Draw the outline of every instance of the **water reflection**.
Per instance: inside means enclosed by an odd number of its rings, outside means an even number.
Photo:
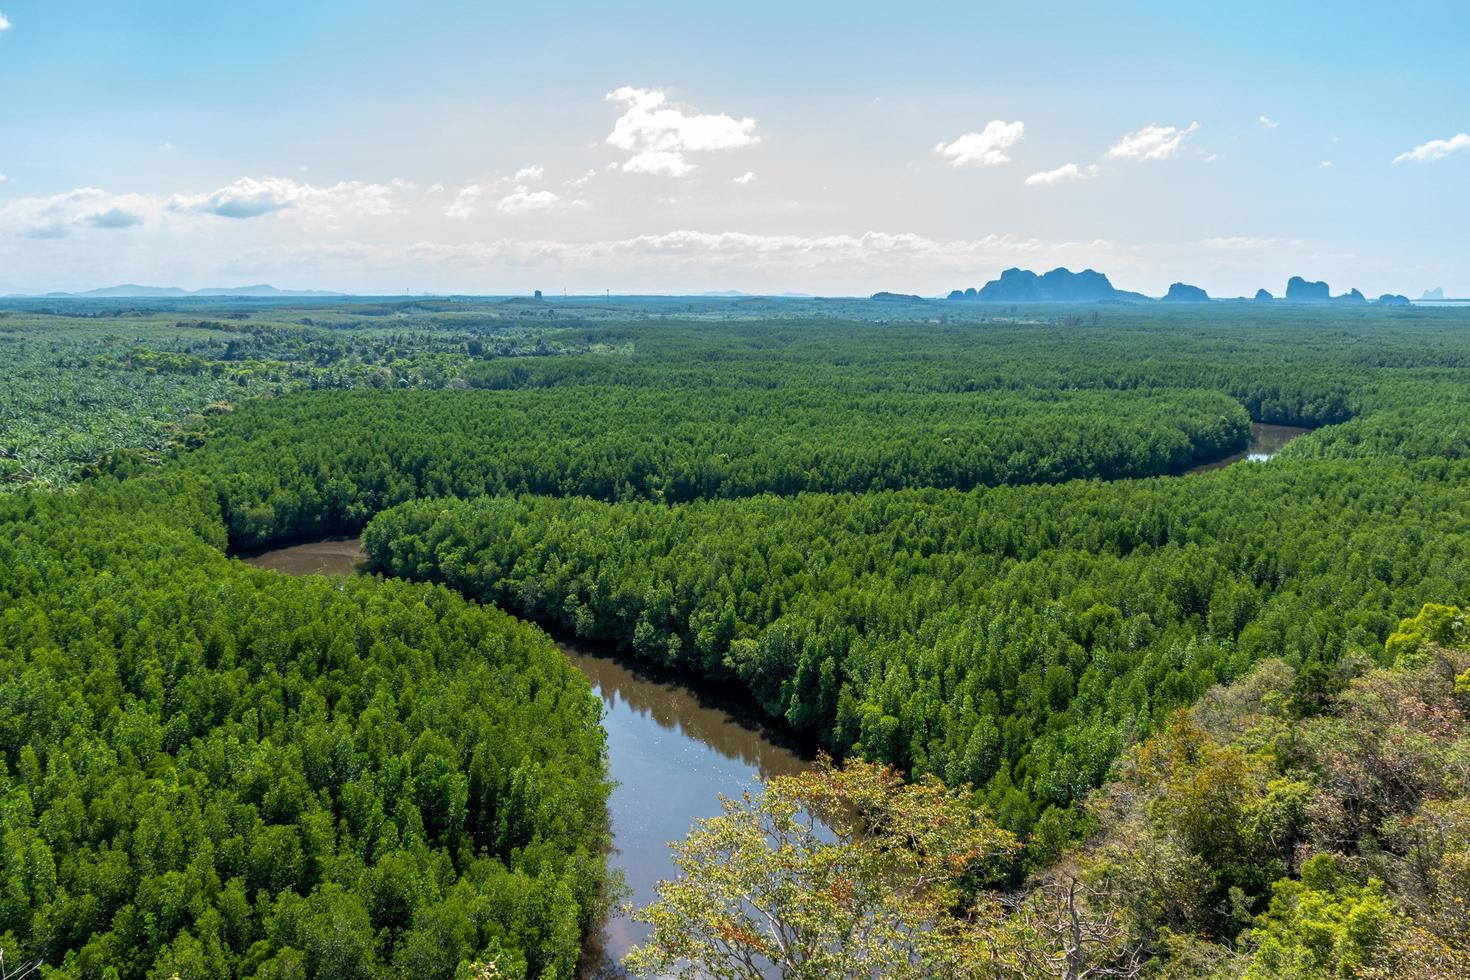
[[[768,726],[740,694],[722,695],[698,680],[680,679],[644,668],[610,652],[594,652],[560,641],[558,645],[570,660],[589,680],[610,711],[627,709],[648,719],[672,735],[692,739],[764,777],[797,773],[806,767],[805,754],[787,734]]]
[[[718,814],[720,793],[730,797],[756,785],[759,778],[796,773],[807,765],[806,757],[757,722],[739,700],[726,700],[716,691],[695,689],[602,653],[560,644],[570,661],[587,676],[604,703],[610,775],[617,783],[609,802],[615,852],[610,863],[622,872],[636,906],[652,901],[656,882],[676,875],[668,844],[685,836],[696,819]],[[646,927],[618,914],[606,924],[603,938],[606,954],[615,959],[646,936]]]
[[[1196,473],[1219,469],[1244,460],[1260,462],[1266,461],[1279,452],[1292,440],[1311,431],[1302,427],[1253,422],[1251,426],[1251,441],[1246,449],[1214,461],[1191,468],[1187,473]]]

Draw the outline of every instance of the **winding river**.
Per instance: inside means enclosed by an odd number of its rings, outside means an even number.
[[[805,755],[793,749],[776,731],[761,723],[747,705],[684,679],[655,674],[601,649],[559,640],[558,647],[587,678],[603,702],[610,775],[616,784],[609,801],[614,850],[611,864],[622,872],[636,906],[651,901],[657,881],[676,875],[667,844],[684,837],[696,819],[719,813],[719,795],[733,795],[769,776],[797,772],[807,764]],[[366,559],[359,538],[332,538],[288,546],[243,558],[254,566],[293,575],[350,575],[365,569]],[[1307,429],[1254,423],[1248,449],[1190,470],[1196,472],[1217,469],[1245,459],[1266,460]],[[600,974],[613,973],[615,961],[646,934],[646,928],[617,913],[604,926]]]
[[[610,776],[616,784],[609,801],[613,844],[612,865],[623,873],[633,904],[644,905],[653,899],[656,881],[676,876],[668,844],[686,836],[694,820],[719,813],[719,794],[734,795],[756,784],[758,778],[797,772],[806,765],[805,755],[794,750],[777,732],[759,722],[742,703],[682,679],[650,673],[606,651],[559,641],[556,645],[587,678],[604,704],[603,724],[606,732]],[[334,538],[289,546],[243,558],[250,564],[288,574],[352,575],[367,565],[359,539]],[[610,964],[646,935],[646,928],[617,913],[606,923],[603,934],[604,972],[613,972]]]

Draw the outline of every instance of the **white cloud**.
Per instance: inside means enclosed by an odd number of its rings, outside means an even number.
[[[584,186],[598,175],[597,169],[589,169],[578,177],[569,179],[564,182],[564,186],[571,188],[578,188]]]
[[[11,23],[7,17],[2,13],[0,13],[0,31],[8,30],[11,26]]]
[[[1318,165],[1319,169],[1329,169],[1334,167],[1335,165],[1334,161],[1328,160],[1321,160]]]
[[[1171,126],[1151,125],[1127,134],[1108,150],[1108,157],[1141,161],[1166,159],[1176,154],[1188,137],[1199,129],[1198,122],[1193,122],[1184,129]]]
[[[466,220],[474,214],[477,202],[484,190],[477,184],[470,184],[461,188],[452,202],[444,212],[447,218],[461,221]]]
[[[114,205],[103,210],[96,211],[83,216],[82,220],[93,228],[118,229],[131,227],[141,224],[146,220],[145,215],[139,211],[130,210],[120,205]]]
[[[427,193],[433,194],[442,193],[445,189],[443,184],[437,182],[430,185],[427,189]]]
[[[544,175],[544,168],[539,165],[531,165],[518,170],[514,175],[513,180],[517,183],[522,183],[540,181]]]
[[[1451,138],[1431,140],[1399,155],[1392,160],[1395,164],[1409,161],[1419,163],[1435,161],[1461,150],[1470,149],[1470,134],[1461,133]]]
[[[1025,186],[1047,186],[1066,181],[1082,181],[1089,180],[1097,175],[1099,168],[1094,164],[1080,169],[1076,163],[1068,163],[1052,170],[1035,173],[1027,177],[1025,181]]]
[[[696,167],[685,158],[685,154],[728,150],[752,145],[761,139],[755,133],[756,119],[749,117],[735,118],[723,113],[711,114],[669,104],[663,91],[624,86],[606,95],[606,100],[623,105],[624,111],[605,140],[608,144],[632,154],[620,167],[625,172],[683,177],[692,172]]]
[[[207,194],[195,195],[175,195],[174,202],[177,209],[217,215],[232,218],[252,218],[293,207],[298,183],[288,179],[258,181],[252,178],[243,178],[234,184]]]
[[[732,179],[732,182],[738,185],[745,186],[757,180],[757,174],[753,171],[748,171],[743,174]]]
[[[172,142],[166,141],[157,146],[157,150],[160,152],[173,152],[176,148]]]
[[[271,176],[261,179],[245,178],[211,192],[164,195],[138,194],[115,194],[89,186],[54,195],[25,197],[9,201],[0,210],[0,231],[31,238],[62,238],[82,228],[116,230],[166,220],[207,220],[212,217],[250,219],[293,210],[305,218],[333,222],[347,216],[379,216],[393,211],[390,186],[355,181],[320,187]]]
[[[157,215],[162,210],[162,199],[140,195],[112,195],[98,188],[85,187],[54,195],[18,198],[0,207],[0,230],[25,238],[38,239],[56,239],[66,237],[79,228],[113,229],[131,227]]]
[[[949,159],[952,166],[957,167],[975,164],[996,165],[1010,162],[1005,151],[1021,139],[1024,133],[1024,122],[1018,121],[1009,123],[999,120],[993,120],[987,124],[983,131],[967,133],[947,143],[941,142],[934,147],[935,152]]]
[[[585,207],[585,202],[579,200],[567,201],[559,194],[545,190],[532,190],[524,185],[518,185],[512,193],[500,199],[496,206],[500,212],[508,214],[519,214],[536,211],[542,211],[572,207]]]
[[[1260,125],[1268,129],[1274,129],[1279,127],[1279,123],[1271,119],[1265,115],[1259,115],[1258,120]]]
[[[3,184],[7,180],[7,176],[3,173],[0,173],[0,184]]]
[[[290,209],[299,209],[313,216],[331,218],[346,214],[365,216],[390,214],[393,209],[390,199],[391,188],[382,184],[353,181],[322,187],[282,177],[246,178],[206,194],[175,194],[167,205],[173,210],[200,213],[235,219],[250,219]]]
[[[674,151],[651,151],[634,155],[620,165],[622,172],[664,176],[683,177],[694,171],[695,166],[687,161],[682,153]]]

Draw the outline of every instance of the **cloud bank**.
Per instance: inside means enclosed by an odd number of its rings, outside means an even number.
[[[321,187],[281,177],[246,178],[207,194],[176,195],[168,201],[169,209],[207,214],[234,219],[249,219],[285,210],[298,208],[317,216],[329,217],[337,214],[374,215],[389,214],[393,209],[390,198],[393,188],[385,184],[351,181]]]

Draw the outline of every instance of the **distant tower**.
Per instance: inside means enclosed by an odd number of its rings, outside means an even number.
[[[537,301],[541,301],[543,298],[541,290],[537,289],[534,292],[534,299]]]

